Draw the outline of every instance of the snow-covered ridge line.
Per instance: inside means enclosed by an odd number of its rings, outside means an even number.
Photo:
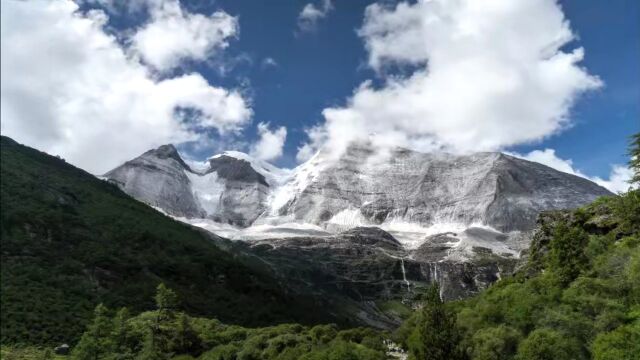
[[[498,153],[481,153],[462,155],[438,153],[428,154],[402,149],[381,154],[366,144],[358,144],[349,148],[337,159],[327,152],[319,151],[309,160],[293,169],[282,169],[241,152],[229,151],[212,156],[203,163],[185,163],[173,146],[164,146],[146,153],[104,175],[122,185],[126,192],[145,202],[159,207],[171,215],[231,238],[244,239],[296,236],[307,233],[321,236],[339,233],[360,226],[376,226],[390,233],[408,249],[416,249],[428,242],[429,237],[448,232],[459,235],[451,237],[451,257],[466,254],[486,245],[474,243],[477,239],[465,235],[468,228],[475,228],[498,234],[515,234],[532,229],[539,211],[577,207],[609,192],[590,181],[557,171],[545,166]],[[496,245],[495,250],[516,256],[520,245],[515,243],[503,247]]]

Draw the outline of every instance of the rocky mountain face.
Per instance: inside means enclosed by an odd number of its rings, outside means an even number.
[[[275,239],[251,240],[243,243],[251,252],[271,265],[282,279],[286,279],[288,285],[302,292],[313,290],[313,296],[325,299],[333,299],[337,307],[353,309],[349,313],[361,323],[380,328],[392,328],[402,321],[398,307],[410,308],[423,290],[434,281],[441,285],[441,298],[446,299],[460,299],[475,294],[500,278],[501,274],[512,272],[517,263],[517,259],[500,257],[480,249],[472,260],[463,262],[439,261],[437,252],[442,251],[446,246],[434,251],[429,247],[407,250],[390,234],[376,227],[359,227],[327,237],[292,237]]]
[[[400,322],[398,307],[409,306],[422,287],[438,281],[443,299],[458,299],[474,294],[514,269],[522,253],[528,248],[537,216],[541,211],[574,208],[593,201],[596,197],[610,194],[607,190],[585,179],[557,171],[546,166],[499,153],[479,153],[460,156],[442,153],[428,154],[402,149],[382,153],[366,145],[352,145],[339,156],[323,150],[294,170],[282,170],[238,152],[227,152],[210,158],[204,166],[191,166],[183,161],[174,147],[167,145],[148,152],[104,175],[135,198],[154,206],[179,219],[231,239],[242,240],[237,246],[268,264],[280,277],[303,292],[331,300],[367,325],[389,328]]]
[[[382,155],[367,145],[353,145],[336,159],[327,152],[319,152],[312,159],[291,171],[279,169],[239,152],[226,152],[208,159],[207,167],[195,170],[183,161],[173,145],[165,145],[149,151],[103,175],[121,185],[126,192],[175,216],[187,218],[205,218],[242,227],[253,225],[279,225],[287,223],[314,224],[331,232],[342,231],[360,225],[383,225],[413,224],[425,227],[444,224],[461,226],[482,225],[504,232],[530,230],[535,223],[535,217],[542,210],[574,208],[589,202],[598,196],[610,194],[607,190],[588,180],[558,171],[543,165],[499,153],[479,153],[460,156],[444,153],[422,153],[400,148]]]
[[[256,171],[248,160],[223,154],[208,159],[208,167],[198,170],[193,169],[183,161],[173,145],[165,145],[148,152],[108,172],[103,176],[119,185],[126,192],[135,198],[158,208],[173,216],[188,218],[208,218],[217,222],[240,226],[249,226],[264,210],[269,187],[264,175]]]
[[[399,149],[383,155],[366,146],[351,146],[338,160],[329,161],[326,154],[321,153],[297,170],[292,180],[280,189],[282,198],[271,207],[272,213],[264,216],[289,217],[309,223],[350,227],[350,222],[365,222],[376,225],[394,222],[416,223],[425,226],[437,224],[483,224],[504,232],[531,229],[540,210],[573,208],[591,201],[597,196],[609,194],[607,190],[585,179],[558,171],[543,165],[499,153],[482,153],[460,156],[443,153],[426,154],[404,149]]]

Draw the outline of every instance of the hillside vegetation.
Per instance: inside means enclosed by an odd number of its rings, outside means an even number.
[[[389,337],[403,347],[411,360],[640,360],[640,190],[632,190],[618,196],[604,197],[580,209],[541,213],[530,251],[515,275],[500,280],[483,293],[462,301],[443,303],[437,283],[421,296],[422,304],[393,335],[365,328],[341,330],[335,325],[304,326],[296,323],[254,328],[230,324],[273,324],[295,315],[306,321],[326,322],[319,307],[303,316],[305,300],[283,296],[281,286],[214,246],[205,236],[130,199],[116,188],[56,159],[2,138],[2,359],[51,359],[51,341],[71,341],[71,354],[57,359],[163,359],[238,360],[261,359],[347,360],[390,359],[385,342]],[[24,348],[20,344],[40,344]]]
[[[527,359],[579,360],[584,359],[611,360],[640,359],[640,190],[634,190],[620,196],[602,198],[587,206],[576,210],[545,213],[539,217],[539,229],[533,241],[528,261],[514,276],[501,280],[479,295],[464,301],[447,304],[446,314],[435,320],[431,305],[415,313],[396,333],[397,340],[409,349],[414,359],[450,359],[467,358],[476,360]],[[425,350],[425,340],[437,336],[440,340]],[[442,337],[442,328],[447,329],[449,335]],[[452,321],[454,325],[447,328],[447,323]]]
[[[408,350],[409,359],[424,360],[587,360],[634,360],[640,358],[640,191],[634,190],[621,196],[602,198],[586,207],[571,211],[561,211],[542,214],[528,260],[514,276],[501,280],[477,296],[460,302],[442,303],[437,284],[422,295],[422,306],[392,335],[365,328],[340,330],[334,325],[303,326],[296,323],[260,328],[248,328],[225,324],[217,320],[192,317],[182,311],[178,297],[161,283],[157,289],[155,310],[131,317],[127,309],[115,311],[100,305],[95,309],[94,319],[70,355],[70,359],[198,359],[202,360],[251,359],[361,360],[390,359],[384,340],[390,337]]]
[[[159,282],[163,282],[176,291],[183,300],[183,308],[191,314],[214,317],[226,322],[253,326],[292,322],[313,323],[327,320],[323,307],[311,310],[313,303],[292,294],[267,273],[245,264],[240,258],[218,248],[208,236],[168,217],[126,195],[115,186],[68,164],[63,160],[19,144],[7,137],[1,137],[0,207],[1,285],[0,293],[1,311],[0,327],[2,344],[59,344],[63,342],[75,343],[91,318],[94,307],[100,302],[112,308],[126,306],[136,313],[152,309],[154,305],[152,297]]]

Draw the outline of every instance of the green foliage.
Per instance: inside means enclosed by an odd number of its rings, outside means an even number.
[[[552,212],[542,215],[540,231],[535,235],[528,263],[515,275],[501,280],[479,295],[463,301],[449,303],[444,306],[457,315],[456,327],[461,333],[461,344],[470,358],[475,360],[496,359],[640,359],[639,341],[640,301],[640,190],[632,190],[624,194],[599,199],[585,207],[574,211]],[[396,340],[412,349],[433,342],[415,335],[424,324],[422,311],[417,311],[395,334]]]
[[[325,322],[334,319],[321,309],[312,309],[312,302],[287,290],[265,269],[240,256],[221,250],[210,237],[186,225],[176,221],[131,198],[113,185],[66,163],[60,159],[21,145],[6,137],[1,137],[0,198],[0,331],[2,344],[18,345],[75,343],[91,319],[93,309],[99,302],[115,309],[126,306],[136,313],[154,308],[153,296],[157,283],[164,282],[183,299],[182,307],[190,313],[203,316],[215,316],[224,321],[251,326],[297,321],[305,323]]]
[[[175,331],[170,341],[170,348],[177,353],[200,354],[202,350],[201,340],[191,324],[191,320],[185,313],[179,313],[175,323]]]
[[[87,330],[82,336],[79,342],[75,348],[72,355],[73,359],[80,360],[85,360],[104,359],[112,350],[113,340],[112,342],[113,323],[108,314],[108,310],[104,305],[100,304],[95,308],[93,322],[88,326]]]
[[[73,359],[113,360],[118,359],[154,360],[163,359],[191,359],[212,360],[231,359],[235,360],[246,359],[312,360],[319,359],[364,359],[368,360],[385,359],[385,348],[381,334],[369,328],[359,328],[339,331],[335,325],[319,325],[311,328],[296,324],[286,324],[264,328],[244,328],[237,326],[226,326],[216,320],[201,318],[193,318],[182,312],[176,312],[177,297],[174,292],[162,284],[157,289],[155,298],[157,303],[156,310],[130,318],[126,309],[119,310],[112,321],[108,316],[108,312],[104,306],[99,306],[96,310],[94,319],[73,351]]]
[[[25,347],[14,347],[2,346],[0,349],[0,359],[5,360],[42,360],[46,359],[61,360],[66,360],[69,358],[67,356],[59,355],[54,354],[51,348]]]
[[[563,221],[556,226],[553,238],[550,245],[550,250],[548,258],[549,264],[549,269],[555,273],[564,286],[574,280],[581,272],[587,264],[588,260],[584,251],[589,238],[587,234],[581,227],[571,227]]]
[[[633,135],[632,134],[629,150],[630,161],[629,164],[634,173],[632,178],[630,181],[631,184],[635,184],[640,186],[640,133],[637,133]]]
[[[636,360],[640,359],[640,321],[636,321],[629,325],[621,326],[610,332],[598,334],[592,346],[593,360]]]
[[[496,360],[511,359],[516,353],[518,345],[522,337],[521,333],[517,330],[508,326],[500,325],[500,326],[481,329],[472,336],[472,344],[471,351],[473,359],[480,360]]]
[[[178,306],[179,301],[177,296],[175,292],[167,287],[164,283],[160,283],[156,289],[155,301],[158,312],[166,316],[171,316]]]
[[[411,359],[420,360],[453,360],[467,358],[460,347],[460,336],[457,328],[455,324],[455,315],[451,314],[445,307],[440,297],[438,284],[434,284],[427,291],[422,308],[415,327],[407,342],[410,353]]]
[[[112,346],[112,352],[117,355],[111,357],[112,360],[131,360],[134,358],[133,354],[133,350],[135,346],[132,326],[129,322],[130,318],[129,312],[127,308],[121,308],[116,314],[113,320],[113,328],[111,336]]]
[[[537,329],[530,333],[528,337],[524,340],[520,344],[516,358],[518,360],[575,360],[583,358],[580,354],[580,344],[574,339],[554,330],[545,328]]]

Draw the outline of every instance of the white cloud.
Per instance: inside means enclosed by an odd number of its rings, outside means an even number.
[[[458,152],[499,150],[513,145],[539,141],[570,126],[569,111],[578,96],[587,91],[601,86],[601,82],[579,65],[584,55],[584,49],[564,50],[563,46],[573,39],[573,35],[559,5],[554,0],[430,0],[421,0],[414,4],[401,3],[391,8],[378,4],[367,6],[363,25],[359,32],[369,53],[368,64],[383,77],[384,83],[380,88],[367,81],[358,87],[345,106],[323,109],[324,123],[313,129],[309,142],[301,148],[305,153],[323,146],[340,151],[353,140],[367,140],[378,146],[402,146],[424,151],[437,149]],[[388,68],[407,65],[418,69],[408,76],[386,76]]]
[[[543,150],[536,150],[532,151],[527,154],[523,154],[507,152],[507,154],[527,160],[543,164],[557,170],[567,173],[575,175],[581,174],[578,176],[586,177],[578,171],[574,169],[573,161],[570,159],[567,160],[559,158],[555,153],[555,150],[547,148]]]
[[[164,0],[149,3],[150,21],[141,27],[133,36],[131,40],[131,50],[140,55],[144,61],[160,71],[166,71],[176,67],[185,60],[203,61],[216,55],[219,50],[226,48],[229,44],[229,39],[235,37],[239,33],[238,19],[222,11],[217,11],[207,17],[201,14],[192,14],[183,9],[178,0]]]
[[[326,17],[333,9],[333,5],[331,0],[321,0],[321,3],[318,5],[311,3],[306,4],[298,16],[298,26],[300,31],[312,31],[316,29],[318,21]]]
[[[566,159],[559,158],[555,153],[555,149],[547,149],[541,150],[535,150],[527,154],[509,153],[511,155],[531,161],[537,162],[563,172],[582,177],[592,181],[602,186],[615,193],[627,191],[631,185],[628,182],[631,178],[633,174],[632,170],[627,167],[620,165],[612,165],[610,174],[608,179],[603,179],[599,177],[590,177],[574,167],[572,159]]]
[[[283,152],[283,147],[286,141],[287,131],[286,127],[282,126],[273,131],[269,130],[269,124],[261,122],[257,125],[259,140],[251,146],[250,154],[255,157],[262,160],[269,161],[275,160],[281,156]]]
[[[267,57],[263,59],[261,63],[261,67],[264,69],[265,68],[274,67],[274,68],[279,66],[278,62],[273,58],[271,57]]]
[[[237,132],[249,123],[252,113],[247,102],[239,92],[210,85],[200,74],[195,73],[159,80],[153,78],[146,67],[127,55],[114,39],[102,30],[108,17],[101,11],[93,11],[87,14],[79,13],[76,3],[66,0],[50,1],[3,1],[1,16],[1,130],[3,134],[52,154],[60,155],[72,163],[94,173],[101,173],[153,147],[166,143],[199,139],[198,130],[215,130],[221,133]],[[191,109],[192,116],[185,117],[181,109]]]

